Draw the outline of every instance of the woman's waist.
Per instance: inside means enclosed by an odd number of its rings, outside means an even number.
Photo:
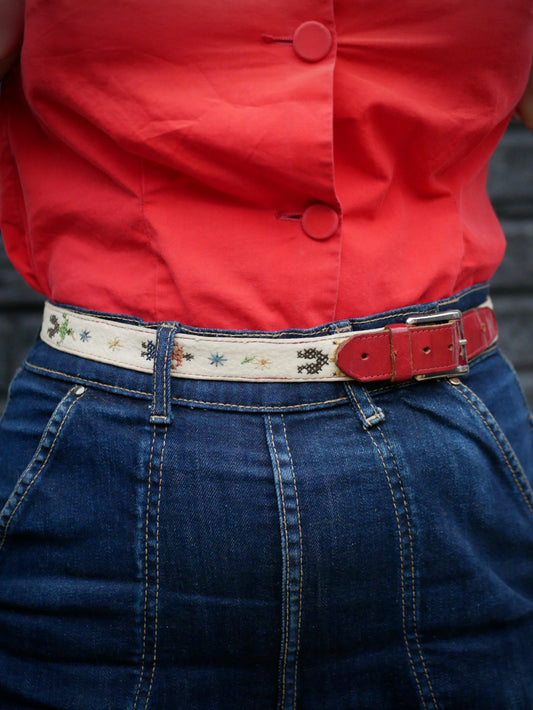
[[[146,323],[136,318],[91,312],[50,304],[46,306],[40,340],[28,357],[27,367],[37,373],[140,397],[151,397],[155,377],[168,378],[168,389],[184,401],[207,401],[229,406],[264,406],[276,389],[284,393],[283,398],[298,407],[323,402],[325,407],[344,398],[342,382],[351,382],[377,386],[414,382],[432,377],[448,377],[465,374],[471,362],[495,343],[497,332],[486,285],[480,285],[448,299],[409,307],[364,318],[331,322],[315,328],[272,332],[257,331],[211,330],[188,326],[174,321]],[[228,400],[229,390],[236,399]]]

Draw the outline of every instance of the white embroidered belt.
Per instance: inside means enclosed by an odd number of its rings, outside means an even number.
[[[342,332],[322,336],[287,338],[256,336],[203,335],[178,332],[174,338],[171,367],[172,376],[195,379],[277,382],[358,380],[365,382],[380,380],[399,381],[465,374],[468,370],[468,360],[480,353],[497,339],[497,329],[490,301],[463,314],[456,311],[410,317],[405,322],[371,330]],[[141,372],[152,373],[156,351],[156,327],[108,319],[46,303],[40,339],[57,350],[92,360]]]

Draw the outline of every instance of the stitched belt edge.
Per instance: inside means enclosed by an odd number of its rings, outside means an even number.
[[[318,336],[276,340],[259,336],[208,336],[177,333],[174,342],[171,367],[171,376],[195,379],[253,382],[326,382],[355,380],[364,382],[383,381],[405,381],[413,378],[440,377],[466,373],[469,361],[497,341],[497,328],[491,300],[487,299],[482,305],[461,314],[457,311],[417,316],[406,321],[381,328]],[[156,349],[156,327],[121,322],[60,307],[46,302],[40,335],[43,342],[60,351],[98,362],[146,373],[152,373]],[[449,313],[460,314],[449,318]]]

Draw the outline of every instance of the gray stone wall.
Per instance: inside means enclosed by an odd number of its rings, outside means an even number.
[[[493,282],[493,297],[500,327],[500,340],[503,350],[515,364],[529,401],[533,406],[533,148],[533,136],[519,124],[513,123],[505,135],[492,161],[489,179],[489,192],[508,238],[508,249],[504,260]],[[14,271],[0,248],[0,411],[4,406],[9,381],[31,345],[39,326],[42,298],[28,287]]]
[[[533,135],[519,124],[512,123],[502,140],[492,160],[488,184],[490,196],[507,236],[507,248],[505,257],[492,282],[492,294],[499,325],[501,348],[516,367],[531,408],[533,408]]]

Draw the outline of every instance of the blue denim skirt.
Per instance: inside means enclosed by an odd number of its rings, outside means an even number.
[[[38,341],[12,384],[0,431],[0,704],[1,710],[376,710],[427,709],[532,710],[533,701],[533,441],[530,415],[512,369],[494,345],[476,359],[466,377],[402,383],[259,383],[171,379],[168,419],[153,423],[154,376],[68,355]],[[483,302],[488,290],[480,286],[453,298],[453,307],[465,310]],[[374,327],[405,318],[402,310],[371,319]],[[435,309],[435,303],[408,309],[420,313]],[[349,323],[354,330],[367,327],[364,319]]]

